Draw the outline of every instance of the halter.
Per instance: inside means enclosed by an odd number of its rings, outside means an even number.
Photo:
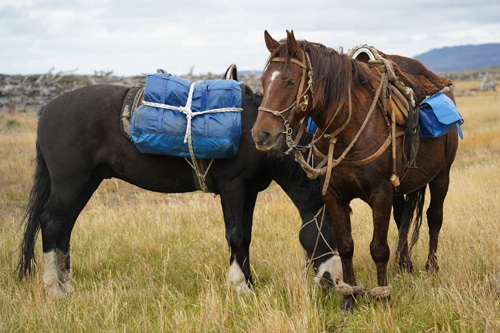
[[[301,80],[297,94],[296,100],[289,106],[281,111],[273,110],[263,107],[259,107],[258,111],[268,112],[278,117],[282,117],[285,128],[285,131],[281,132],[285,134],[285,140],[289,148],[292,149],[297,146],[292,137],[293,130],[290,126],[289,120],[291,119],[297,110],[302,112],[306,111],[309,104],[308,92],[311,91],[311,98],[312,100],[313,86],[313,70],[309,55],[301,49],[304,61],[302,61],[295,59],[290,59],[291,62],[300,66],[302,70]],[[288,60],[283,57],[275,57],[268,62],[285,62]],[[306,73],[307,71],[308,80],[306,89],[301,93],[305,83]],[[283,113],[291,110],[287,118],[283,117]],[[302,98],[305,100],[301,103]]]

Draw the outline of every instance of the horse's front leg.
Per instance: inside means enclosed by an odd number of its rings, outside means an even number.
[[[51,298],[61,298],[66,294],[75,291],[70,282],[71,273],[70,266],[70,252],[64,253],[58,249],[43,253],[44,268],[43,281],[44,288]]]
[[[221,191],[221,202],[223,211],[226,230],[226,238],[230,252],[230,267],[228,275],[228,282],[232,289],[239,294],[246,294],[250,292],[253,284],[250,266],[249,249],[251,241],[251,237],[253,218],[253,213],[257,196],[257,193],[244,193],[244,186],[237,186],[237,191]]]
[[[74,291],[74,289],[70,281],[71,275],[71,266],[70,251],[64,252],[59,249],[56,249],[56,261],[58,268],[58,277],[61,284],[60,289],[66,293],[70,293]]]
[[[354,308],[356,295],[353,288],[357,285],[354,272],[352,260],[354,252],[354,244],[351,232],[350,209],[349,202],[343,202],[329,189],[327,193],[323,197],[323,199],[333,222],[338,246],[338,250],[342,264],[343,283],[336,288],[344,295],[341,305],[341,309],[348,311],[352,311]]]
[[[429,183],[430,194],[431,196],[430,203],[426,213],[429,230],[429,248],[428,257],[425,266],[426,271],[431,274],[437,273],[439,269],[437,256],[438,240],[443,221],[443,217],[444,201],[448,190],[449,182],[449,177],[448,173],[442,173],[442,174]]]

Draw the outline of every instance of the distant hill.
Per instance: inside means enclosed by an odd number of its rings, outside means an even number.
[[[415,56],[414,58],[420,61],[431,70],[437,72],[447,72],[464,71],[494,67],[500,67],[500,43],[491,43],[493,44],[470,45],[447,47],[437,49],[433,49],[425,53]]]

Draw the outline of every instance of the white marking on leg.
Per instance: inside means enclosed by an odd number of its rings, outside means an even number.
[[[64,295],[60,288],[59,284],[58,275],[57,258],[55,250],[48,252],[43,254],[44,271],[42,279],[43,286],[45,291],[47,292],[50,297],[55,298],[59,298]]]
[[[242,294],[247,294],[251,292],[250,288],[249,288],[244,275],[240,267],[236,262],[234,260],[230,267],[228,277],[228,283],[234,291],[235,290],[239,295]]]
[[[340,257],[338,255],[334,255],[334,256],[326,261],[320,265],[318,269],[317,274],[314,278],[315,283],[324,288],[328,286],[328,284],[322,283],[323,275],[327,272],[329,273],[334,284],[334,285],[338,285],[343,279],[342,265]]]
[[[69,249],[67,254],[65,254],[60,250],[56,248],[56,254],[58,273],[58,278],[61,284],[60,285],[61,290],[66,293],[70,293],[74,291],[74,289],[70,282],[71,274],[71,270],[69,269],[70,265],[70,256]]]

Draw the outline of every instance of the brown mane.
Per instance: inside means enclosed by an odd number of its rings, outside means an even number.
[[[344,102],[347,98],[347,94],[348,88],[353,81],[367,82],[367,73],[360,73],[362,71],[355,61],[344,54],[326,46],[319,43],[310,42],[303,40],[296,40],[300,48],[308,54],[309,54],[313,70],[314,92],[314,109],[331,109]],[[285,39],[280,42],[280,47],[274,50],[266,63],[265,68],[270,64],[272,58],[280,57],[285,59],[284,65],[285,71],[290,65],[290,51]]]

